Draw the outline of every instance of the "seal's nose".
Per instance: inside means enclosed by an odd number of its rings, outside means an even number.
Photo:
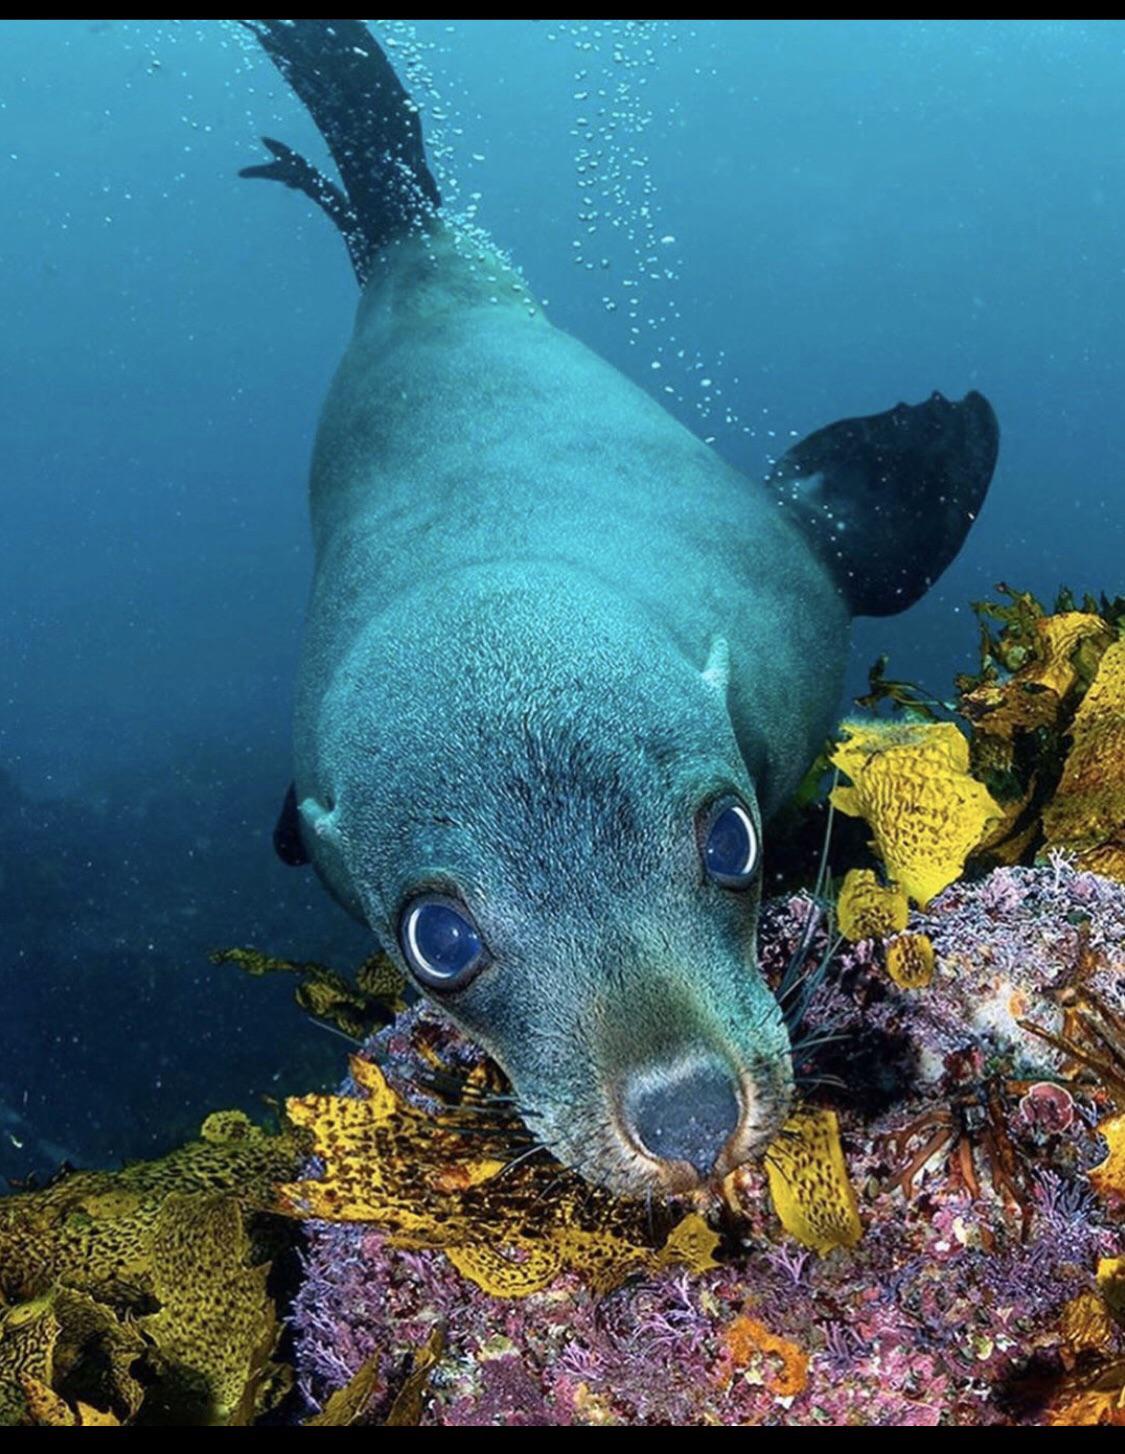
[[[726,1144],[739,1125],[742,1110],[730,1072],[717,1066],[694,1066],[677,1076],[645,1074],[635,1080],[625,1098],[625,1113],[638,1139],[651,1155],[662,1160],[688,1162],[704,1179],[710,1176]]]

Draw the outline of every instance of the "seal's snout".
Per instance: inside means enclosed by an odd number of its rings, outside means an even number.
[[[685,1067],[678,1075],[646,1073],[635,1076],[625,1093],[624,1109],[627,1126],[648,1156],[667,1163],[686,1163],[704,1181],[711,1177],[742,1120],[742,1110],[737,1085],[727,1068],[710,1064],[696,1064]]]

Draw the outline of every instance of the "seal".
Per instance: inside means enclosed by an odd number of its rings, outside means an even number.
[[[519,274],[492,246],[443,219],[415,108],[361,21],[245,21],[311,112],[339,167],[342,190],[282,143],[266,139],[273,161],[247,170],[307,193],[341,230],[363,289],[353,334],[323,407],[310,474],[316,565],[295,713],[295,777],[274,840],[288,862],[311,862],[335,897],[366,924],[417,986],[496,1059],[510,1078],[529,1129],[564,1163],[621,1193],[679,1193],[722,1176],[764,1148],[785,1120],[794,1087],[784,1016],[755,965],[764,824],[797,783],[833,726],[854,614],[899,612],[918,598],[956,555],[993,475],[999,434],[991,406],[977,393],[829,425],[790,449],[764,483],[749,482],[612,366],[549,322]]]

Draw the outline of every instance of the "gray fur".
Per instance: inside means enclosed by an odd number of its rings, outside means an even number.
[[[436,224],[390,245],[377,259],[320,423],[311,477],[316,570],[296,716],[296,785],[306,845],[321,875],[401,963],[396,924],[403,899],[424,883],[454,884],[473,912],[495,961],[464,990],[441,999],[446,1010],[493,1054],[514,1081],[531,1125],[562,1160],[621,1190],[663,1184],[657,1167],[621,1140],[614,1111],[624,1078],[701,1057],[726,1065],[752,1089],[742,1149],[760,1146],[783,1120],[792,1087],[786,1029],[753,961],[758,892],[729,893],[702,873],[694,817],[707,796],[729,787],[766,817],[792,789],[831,727],[846,654],[849,613],[826,567],[787,514],[608,364],[549,322],[503,259]]]

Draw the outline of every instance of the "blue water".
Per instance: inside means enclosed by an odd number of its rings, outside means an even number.
[[[322,157],[313,127],[263,56],[223,22],[0,22],[0,419],[4,458],[0,514],[0,1177],[151,1152],[188,1133],[206,1111],[337,1078],[342,1044],[298,1016],[283,982],[245,981],[207,964],[207,948],[241,942],[349,965],[366,943],[311,880],[274,862],[268,836],[287,781],[291,692],[310,568],[303,481],[319,404],[347,334],[357,293],[339,237],[302,197],[237,178],[267,132]],[[429,22],[380,24],[406,66],[447,186],[516,257],[554,317],[656,393],[734,462],[757,476],[790,439],[835,418],[976,387],[990,396],[1004,430],[1000,464],[985,511],[957,562],[919,605],[898,619],[859,622],[849,691],[861,690],[875,655],[941,695],[974,655],[971,602],[1002,580],[1049,595],[1060,585],[1125,592],[1125,25],[1118,22]],[[580,186],[591,156],[624,182],[608,199]]]

